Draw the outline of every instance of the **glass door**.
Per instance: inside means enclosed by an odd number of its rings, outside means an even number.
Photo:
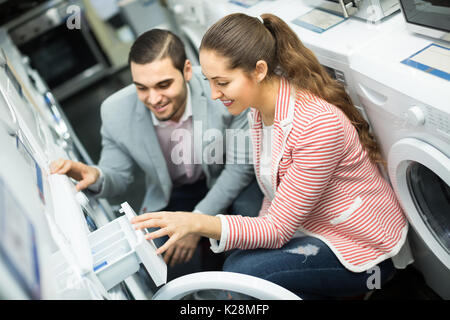
[[[405,138],[396,142],[389,151],[388,160],[389,177],[396,195],[411,226],[429,250],[450,271],[450,158],[448,152],[444,153],[440,150],[448,151],[448,144],[441,145],[442,149],[437,148],[431,144],[415,138]],[[435,140],[436,145],[440,142]]]
[[[450,255],[450,187],[437,175],[431,170],[425,166],[417,162],[412,162],[407,171],[407,178],[408,186],[419,213],[425,224],[436,239]]]
[[[44,79],[50,88],[52,89],[71,79],[99,63],[99,61],[95,54],[90,48],[81,30],[68,30],[64,23],[56,27],[18,47],[21,52],[30,57],[32,65]]]

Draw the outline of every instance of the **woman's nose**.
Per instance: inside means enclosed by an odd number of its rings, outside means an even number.
[[[215,86],[212,85],[211,88],[211,98],[214,100],[221,98],[223,96],[222,92],[216,89]]]

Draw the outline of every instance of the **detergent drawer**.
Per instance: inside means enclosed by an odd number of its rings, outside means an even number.
[[[128,204],[124,203],[121,211],[127,213],[88,235],[88,239],[93,259],[93,270],[107,291],[138,271],[142,262],[157,286],[166,283],[167,267],[161,256],[156,254],[156,247],[152,241],[148,241],[144,237],[145,232],[139,230],[135,230],[129,220],[136,214]]]
[[[108,224],[93,232],[87,237],[90,245],[93,258],[93,270],[101,282],[107,291],[134,273],[139,270],[140,259],[135,251],[133,243],[137,242],[130,224],[125,216],[116,219]]]

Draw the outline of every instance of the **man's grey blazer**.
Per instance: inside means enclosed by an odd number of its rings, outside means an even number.
[[[160,210],[167,206],[171,196],[172,184],[153,124],[150,110],[138,99],[135,85],[131,84],[108,97],[101,105],[101,113],[102,125],[101,129],[102,143],[101,157],[98,165],[101,169],[105,179],[97,197],[110,197],[122,194],[133,181],[133,173],[134,165],[138,165],[145,173],[146,191],[142,207],[148,212]],[[188,84],[190,86],[193,118],[194,151],[196,158],[201,162],[209,191],[203,200],[194,209],[207,214],[215,214],[224,213],[243,188],[247,186],[254,176],[251,145],[248,135],[247,111],[237,116],[232,116],[221,102],[212,100],[208,83],[204,80],[199,67],[194,67],[193,77]],[[239,134],[233,137],[234,132]]]

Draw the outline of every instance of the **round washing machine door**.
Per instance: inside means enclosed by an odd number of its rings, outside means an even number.
[[[433,253],[446,267],[450,270],[450,161],[449,157],[431,145],[420,140],[412,138],[406,138],[399,141],[392,146],[388,156],[389,175],[395,192],[411,225]]]

